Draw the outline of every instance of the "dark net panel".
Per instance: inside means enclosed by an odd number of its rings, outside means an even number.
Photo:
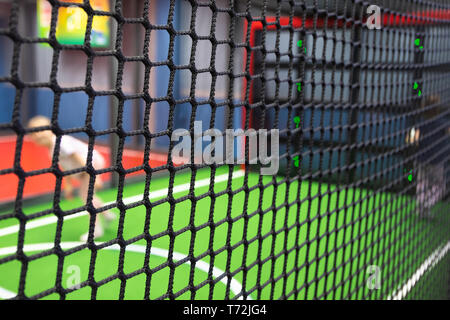
[[[6,25],[1,25],[0,35],[12,43],[8,71],[0,76],[0,83],[14,88],[11,122],[0,124],[0,131],[16,136],[13,166],[0,171],[0,176],[15,175],[18,181],[13,209],[0,216],[0,222],[17,221],[16,252],[0,255],[0,265],[15,263],[19,279],[14,296],[19,299],[53,297],[65,299],[78,290],[89,289],[89,297],[95,300],[103,289],[115,290],[121,300],[135,281],[143,283],[142,299],[198,298],[202,289],[210,299],[449,299],[450,206],[449,202],[450,122],[450,1],[402,0],[366,1],[348,0],[260,1],[144,0],[135,7],[137,14],[125,14],[126,1],[113,1],[109,12],[94,10],[88,0],[77,3],[49,0],[52,8],[49,38],[37,38],[33,26],[20,26],[27,6],[21,1],[11,1]],[[213,183],[224,165],[187,164],[179,166],[173,163],[171,135],[187,113],[187,128],[194,133],[194,122],[205,109],[210,117],[202,123],[204,130],[222,125],[224,129],[280,129],[280,169],[277,176],[263,177],[255,165],[225,165],[229,178],[226,188],[218,193]],[[25,172],[21,166],[22,148],[28,133],[50,129],[57,137],[52,166],[46,169]],[[61,44],[56,37],[58,9],[72,5],[83,9],[88,16],[84,45]],[[57,154],[62,135],[84,134],[90,144],[86,168],[61,171]],[[56,179],[51,208],[27,214],[24,190],[30,178],[49,173]],[[50,127],[27,129],[27,90],[45,88],[53,93]],[[85,171],[91,178],[87,202],[77,209],[65,210],[61,207],[63,177]],[[68,129],[58,122],[62,95],[81,91],[88,97],[82,126]],[[39,218],[57,218],[53,246],[37,253],[26,252],[28,227]],[[87,58],[84,81],[76,86],[62,86],[58,78],[61,60],[68,51],[81,51]],[[67,249],[62,245],[63,231],[68,218],[85,210],[90,215],[88,242]],[[22,71],[34,54],[23,49],[31,44],[48,44],[49,78],[28,82]],[[51,256],[56,258],[53,283],[47,290],[28,294],[30,266]],[[117,235],[104,243],[93,242],[96,214],[114,208],[120,213]],[[87,278],[77,287],[66,287],[63,282],[65,263],[70,257],[88,249]],[[99,175],[111,173],[117,189],[115,201],[99,209],[93,205],[94,182]],[[111,48],[97,50],[89,42],[94,16],[109,16],[111,28]],[[98,171],[91,165],[95,141],[106,136],[110,140],[112,165]],[[112,245],[118,247],[116,270],[104,279],[95,276],[101,253]],[[126,203],[124,195],[128,175],[143,170],[145,182],[141,200]],[[94,104],[99,97],[109,97],[110,128],[97,131],[93,124]],[[142,165],[128,169],[122,164],[126,142],[136,138],[145,157]],[[99,58],[111,58],[110,89],[97,90],[94,63]],[[127,213],[140,206],[145,216],[141,234],[125,239]],[[125,91],[126,65],[138,61],[143,87],[132,93]],[[129,126],[124,119],[126,105],[137,100],[143,104],[142,127]],[[146,245],[141,265],[130,271],[125,267],[129,249],[138,242]],[[150,188],[160,172],[168,175],[168,193],[162,199],[152,201]],[[136,54],[126,53],[124,30],[131,25],[140,30]],[[382,29],[368,30],[366,8],[374,4],[380,6]],[[167,208],[167,229],[154,235],[151,230],[154,217],[161,206]],[[176,174],[190,172],[190,190],[184,197],[176,197]],[[187,227],[175,228],[176,210],[187,200],[190,204]],[[159,240],[166,240],[168,256],[159,263],[152,263],[152,249]],[[163,166],[149,166],[152,149],[164,149],[169,159]],[[205,168],[211,181],[208,192],[196,192],[194,182]],[[181,259],[174,250],[184,233],[190,233],[189,249]],[[243,184],[237,187],[232,184],[232,169],[244,169]],[[197,223],[204,199],[209,203],[206,222]],[[162,49],[155,45],[153,36],[163,32],[167,45]],[[198,282],[196,268],[206,262],[207,278]],[[220,199],[226,198],[226,216],[216,219]],[[197,237],[206,232],[207,249],[199,251]],[[178,270],[187,264],[190,271],[181,286]],[[155,127],[151,115],[156,107],[160,113]],[[166,279],[165,286],[155,284],[162,273]],[[240,238],[235,241],[236,226],[241,226]],[[250,151],[247,146],[244,152],[248,163]],[[151,14],[165,5],[167,11]],[[165,90],[154,90],[159,81]],[[241,284],[236,293],[236,280]]]

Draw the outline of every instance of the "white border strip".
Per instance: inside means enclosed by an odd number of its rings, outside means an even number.
[[[23,250],[26,252],[40,251],[47,250],[54,248],[54,243],[39,243],[37,244],[33,244],[25,245]],[[233,277],[230,282],[230,290],[236,295],[240,294],[243,290],[242,284]],[[169,250],[152,247],[149,254],[168,259],[169,255]],[[146,246],[134,244],[126,246],[125,250],[129,252],[141,253],[146,254]],[[204,261],[200,260],[195,262],[195,268],[196,268],[208,274],[210,269],[210,264]],[[62,249],[70,249],[85,244],[82,242],[63,242],[60,244]],[[14,298],[16,294],[5,289],[0,288],[0,299],[9,299]],[[0,248],[0,256],[16,253],[17,247],[13,246],[13,247]],[[212,268],[214,279],[222,276],[226,272],[214,266]],[[173,260],[178,261],[189,257],[179,252],[173,252]],[[102,250],[120,251],[121,247],[117,245],[113,245],[103,248]],[[226,287],[228,283],[228,277],[224,277],[220,280]],[[186,261],[184,264],[191,265],[190,261]],[[247,299],[251,300],[250,295]],[[238,299],[242,300],[242,296]],[[98,245],[102,243],[95,243]]]
[[[57,223],[58,220],[56,216],[51,216],[26,223],[25,229],[28,230]],[[0,229],[0,237],[20,232],[19,231],[19,225],[16,225]],[[168,188],[159,190],[150,193],[149,199],[161,198],[168,195]],[[190,183],[180,185],[173,187],[173,194],[181,193],[190,189],[191,185]],[[122,199],[125,204],[130,204],[143,200],[143,195],[139,195]],[[206,178],[195,182],[195,188],[205,187],[210,185],[210,178]],[[85,211],[84,211],[68,216],[64,217],[64,222],[84,216],[89,214]],[[228,180],[229,174],[225,174],[215,177],[214,183],[220,183]],[[242,170],[234,171],[232,177],[234,179],[242,177],[246,173]],[[116,202],[109,202],[104,205],[112,204]]]
[[[399,289],[393,294],[386,299],[389,300],[401,300],[406,297],[406,296],[411,290],[417,282],[421,279],[424,274],[432,268],[446,256],[450,249],[450,240],[446,245],[442,246],[433,252],[422,264],[407,282]]]

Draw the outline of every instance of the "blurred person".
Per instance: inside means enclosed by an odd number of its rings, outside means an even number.
[[[450,133],[449,118],[441,114],[446,110],[440,104],[440,96],[433,95],[423,101],[421,108],[422,108],[421,121],[416,127],[411,129],[409,136],[407,136],[407,143],[417,145],[419,154],[417,160],[417,172],[416,201],[419,211],[419,216],[428,218],[431,217],[432,207],[440,201],[446,194],[446,173],[445,162],[449,152],[445,150],[448,145],[448,140],[439,141],[445,136],[449,137]]]
[[[73,170],[84,166],[85,168],[88,154],[88,145],[80,140],[68,135],[63,135],[61,139],[59,147],[59,158],[58,156],[59,165],[63,171]],[[90,181],[90,176],[86,171],[65,177],[66,182],[64,190],[66,198],[73,199],[74,180],[78,180],[80,184],[80,196],[85,204],[87,203]],[[33,142],[48,149],[51,158],[52,159],[56,142],[56,135],[50,130],[34,132],[30,135]],[[29,121],[28,127],[31,128],[50,126],[50,120],[43,116],[36,116]],[[92,166],[97,169],[105,167],[105,158],[98,152],[93,149],[92,158]],[[93,206],[97,208],[104,206],[103,202],[95,195],[95,190],[102,187],[102,181],[98,177],[95,181],[92,200]],[[94,239],[101,237],[104,233],[104,228],[97,214],[94,231]],[[105,211],[101,213],[106,221],[111,221],[116,217],[111,211]],[[81,236],[81,240],[85,242],[88,238],[88,233]]]

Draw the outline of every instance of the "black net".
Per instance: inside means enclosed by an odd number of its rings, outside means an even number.
[[[445,0],[289,0],[219,0],[45,1],[3,1],[0,5],[0,46],[1,138],[2,157],[0,172],[0,298],[35,299],[390,299],[449,299],[450,289],[450,107],[450,2]],[[251,130],[269,133],[271,143],[279,138],[278,150],[271,149],[269,164],[251,160],[264,147],[251,148]],[[182,128],[190,137],[182,153],[172,136]],[[196,135],[214,127],[219,132],[210,139],[216,143],[214,148]],[[232,146],[224,142],[226,129],[247,132],[246,138],[232,137]],[[227,148],[227,160],[209,161],[201,158],[209,150],[213,158]],[[71,177],[80,194],[72,200],[66,194]],[[105,221],[112,214],[111,227],[98,231],[99,220]],[[47,147],[38,134],[51,131],[52,141]],[[52,156],[42,166],[38,165],[46,147]],[[276,171],[265,175],[261,170],[280,161]],[[81,140],[89,148],[76,147]]]

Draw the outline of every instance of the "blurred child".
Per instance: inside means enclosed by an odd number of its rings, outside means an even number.
[[[71,170],[86,166],[89,145],[71,136],[65,135],[61,137],[59,155],[58,161],[60,166],[63,171]],[[72,199],[73,185],[74,180],[78,180],[80,184],[80,196],[85,204],[87,202],[90,180],[89,174],[84,172],[65,177],[65,195],[68,199]],[[35,143],[48,149],[51,158],[52,159],[56,141],[56,137],[51,130],[45,130],[32,133],[31,138]],[[36,116],[30,120],[28,127],[30,128],[45,127],[50,125],[50,120],[42,116]],[[92,165],[97,170],[105,167],[105,161],[102,155],[93,149],[92,158]],[[94,207],[98,208],[103,206],[102,202],[95,194],[95,190],[102,187],[102,183],[100,179],[96,177],[94,188],[94,194],[92,200]],[[94,231],[94,239],[103,236],[104,230],[98,214],[97,216]],[[105,210],[102,214],[106,221],[110,221],[114,219],[114,214]],[[88,240],[88,233],[81,236],[82,241]]]

